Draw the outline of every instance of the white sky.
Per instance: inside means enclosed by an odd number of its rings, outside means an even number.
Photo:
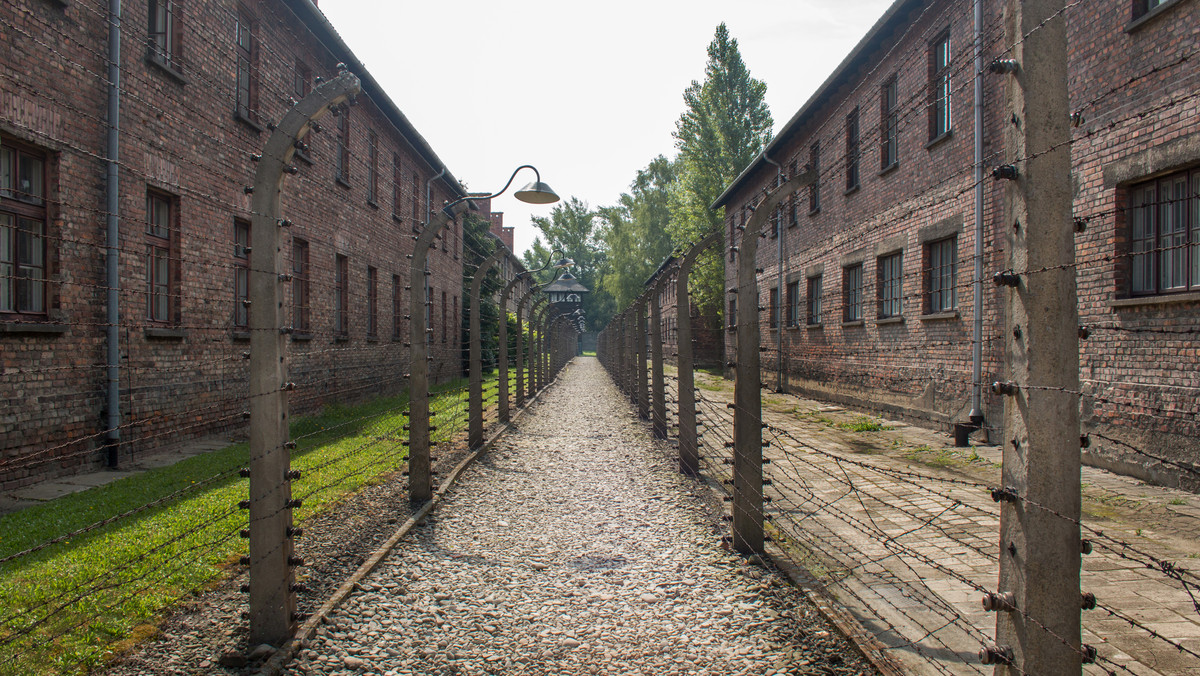
[[[532,164],[563,199],[575,195],[593,207],[613,204],[641,168],[659,153],[674,157],[674,125],[684,107],[682,94],[692,80],[703,79],[707,46],[721,20],[727,24],[753,77],[767,83],[767,99],[778,130],[801,106],[891,3],[887,0],[612,0],[586,3],[575,0],[447,0],[320,0],[320,6],[351,48],[450,169],[471,191],[498,191],[518,165]],[[515,227],[518,254],[528,247],[538,230],[528,222],[531,215],[549,215],[550,207],[523,204],[510,193],[534,178],[526,169],[492,208],[505,212],[505,225]]]

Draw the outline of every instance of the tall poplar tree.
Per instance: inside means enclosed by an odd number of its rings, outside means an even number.
[[[645,282],[671,252],[674,246],[668,230],[670,220],[669,191],[676,178],[673,163],[660,154],[646,168],[639,170],[631,186],[631,192],[622,194],[616,206],[600,208],[599,213],[607,223],[602,235],[608,254],[607,271],[603,279],[604,289],[614,297],[616,307],[624,308],[643,292]]]
[[[678,175],[671,196],[671,235],[676,242],[696,242],[715,229],[721,228],[723,213],[710,210],[710,205],[771,140],[773,120],[765,100],[766,84],[751,77],[741,57],[736,39],[730,37],[726,24],[720,23],[707,50],[708,56],[704,82],[693,81],[684,94],[686,110],[678,121],[674,135],[679,152],[676,162]],[[720,312],[724,276],[723,259],[719,253],[710,252],[699,261],[693,277],[696,303]]]

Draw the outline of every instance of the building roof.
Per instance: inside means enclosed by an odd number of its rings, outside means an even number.
[[[547,293],[551,292],[574,293],[588,293],[589,289],[584,286],[572,275],[568,272],[564,272],[560,277],[551,283],[542,287],[541,290]]]
[[[895,0],[818,89],[781,129],[780,131],[755,158],[726,188],[709,208],[715,210],[725,205],[734,194],[743,188],[752,174],[767,164],[772,152],[783,147],[815,117],[824,105],[841,93],[843,86],[857,79],[859,70],[880,61],[872,56],[897,29],[912,22],[911,11],[921,7],[927,8],[933,5],[932,0]]]
[[[329,51],[360,79],[363,92],[391,122],[409,144],[413,151],[433,168],[445,172],[440,179],[459,197],[466,195],[466,190],[451,173],[430,146],[343,40],[329,21],[312,0],[282,0],[283,4],[304,24]]]

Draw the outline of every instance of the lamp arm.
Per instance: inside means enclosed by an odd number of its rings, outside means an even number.
[[[483,197],[477,197],[473,198],[469,195],[461,197],[446,204],[443,208],[443,210],[449,209],[458,204],[469,199],[491,199],[497,197],[505,192],[511,185],[517,174],[521,169],[528,168],[534,170],[537,182],[540,182],[540,173],[533,165],[521,165],[515,170],[506,184],[496,193]]]

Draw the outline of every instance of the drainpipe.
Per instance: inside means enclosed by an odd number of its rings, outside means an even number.
[[[983,119],[983,65],[982,40],[983,0],[974,0],[973,39],[975,77],[974,82],[974,161],[975,165],[974,206],[973,336],[972,351],[972,376],[973,382],[971,410],[969,416],[971,425],[977,430],[982,424],[984,419],[981,403],[982,393],[982,370],[983,290],[982,278],[983,274],[984,236]]]
[[[784,392],[784,369],[783,335],[786,315],[784,311],[784,293],[786,277],[784,267],[785,260],[784,233],[785,228],[781,216],[776,222],[776,232],[778,255],[776,314],[777,378],[776,392]],[[780,185],[783,183],[783,175],[782,166],[767,155],[767,149],[763,150],[762,157],[766,162],[776,167]]]
[[[121,0],[109,0],[108,71],[108,84],[106,171],[106,362],[106,418],[105,445],[108,466],[114,468],[118,466],[120,437],[120,400],[119,387],[120,371],[118,262],[119,230],[118,220],[119,198],[119,172],[120,95]]]

